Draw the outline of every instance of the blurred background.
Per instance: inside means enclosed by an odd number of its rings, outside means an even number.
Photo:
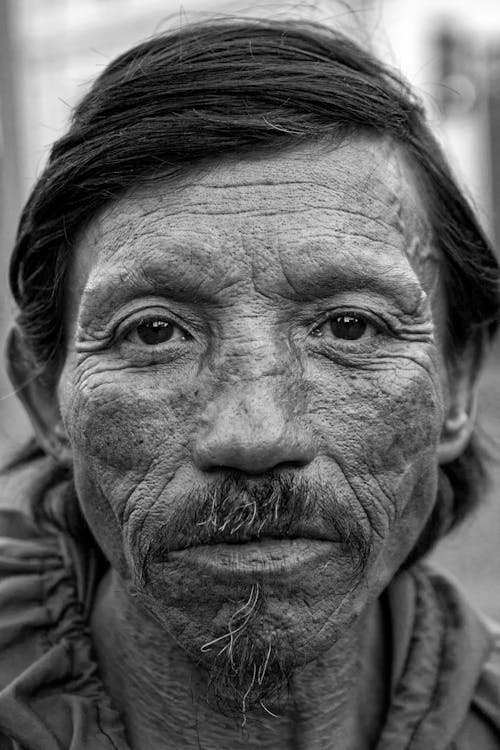
[[[7,288],[7,267],[19,212],[48,155],[50,144],[63,133],[73,105],[83,94],[91,81],[119,52],[161,30],[206,13],[304,17],[329,23],[350,33],[372,47],[387,62],[402,71],[423,100],[431,122],[450,159],[456,175],[476,207],[481,220],[496,247],[500,248],[500,0],[358,0],[288,3],[265,2],[251,7],[239,3],[205,0],[129,0],[0,0],[0,346],[15,312]],[[482,381],[479,414],[494,459],[491,464],[492,486],[477,516],[441,544],[433,559],[453,574],[466,589],[470,599],[486,613],[500,620],[500,344],[491,356]],[[2,370],[0,374],[0,457],[22,444],[31,430]]]

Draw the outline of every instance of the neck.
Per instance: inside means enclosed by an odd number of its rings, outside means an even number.
[[[378,603],[371,606],[355,627],[328,652],[296,672],[292,677],[288,697],[276,714],[251,711],[243,718],[236,719],[225,716],[206,702],[207,683],[205,674],[123,587],[117,575],[110,572],[103,580],[97,594],[91,625],[99,666],[106,686],[124,720],[129,742],[133,750],[168,750],[175,748],[201,748],[205,750],[282,749],[288,748],[292,750],[334,747],[338,750],[370,750],[376,743],[386,710],[388,653],[381,607]]]

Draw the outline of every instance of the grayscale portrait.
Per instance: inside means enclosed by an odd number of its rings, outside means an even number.
[[[5,750],[240,750],[488,750],[500,747],[500,630],[485,620],[455,583],[426,559],[439,540],[481,508],[486,472],[477,437],[476,401],[479,378],[499,322],[499,268],[492,245],[429,127],[422,103],[407,83],[362,43],[327,25],[304,20],[225,17],[184,22],[139,44],[109,62],[75,108],[66,132],[56,141],[21,214],[8,272],[17,311],[6,344],[6,369],[32,426],[32,438],[4,464],[0,477],[0,749]]]

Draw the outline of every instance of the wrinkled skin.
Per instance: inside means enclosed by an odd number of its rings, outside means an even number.
[[[446,374],[441,355],[440,329],[432,322],[442,313],[436,283],[436,265],[423,208],[404,159],[384,143],[361,139],[332,149],[313,147],[275,156],[216,164],[180,183],[158,181],[136,191],[103,212],[80,239],[71,273],[68,307],[68,351],[57,389],[61,413],[72,447],[77,491],[90,527],[126,591],[183,650],[209,670],[214,651],[202,647],[225,632],[230,615],[248,600],[255,582],[266,589],[266,604],[253,626],[252,637],[279,650],[279,659],[293,671],[322,655],[345,636],[389,582],[418,537],[435,499],[437,476],[437,451],[447,408]],[[361,578],[349,580],[350,555],[313,507],[307,521],[319,553],[294,560],[295,549],[276,542],[270,554],[240,544],[241,554],[212,546],[214,566],[184,550],[153,561],[144,573],[144,559],[154,535],[180,515],[188,492],[204,490],[225,476],[236,474],[251,484],[281,474],[326,487],[333,514],[348,513],[370,542],[370,555]],[[145,317],[175,322],[171,339],[155,347],[140,340],[138,326]],[[337,337],[328,319],[345,312],[361,316],[363,332],[355,341]],[[176,538],[174,529],[168,549],[184,546]]]

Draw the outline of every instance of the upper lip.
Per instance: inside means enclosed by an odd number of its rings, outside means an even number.
[[[298,538],[334,542],[341,542],[343,537],[342,528],[331,519],[330,506],[323,508],[324,493],[315,495],[312,484],[293,482],[288,477],[265,478],[259,482],[241,481],[241,477],[230,477],[210,488],[198,498],[195,493],[188,497],[182,512],[162,527],[154,529],[150,551],[158,559],[164,559],[170,552],[194,547],[223,544],[240,545],[264,539],[289,540]]]

